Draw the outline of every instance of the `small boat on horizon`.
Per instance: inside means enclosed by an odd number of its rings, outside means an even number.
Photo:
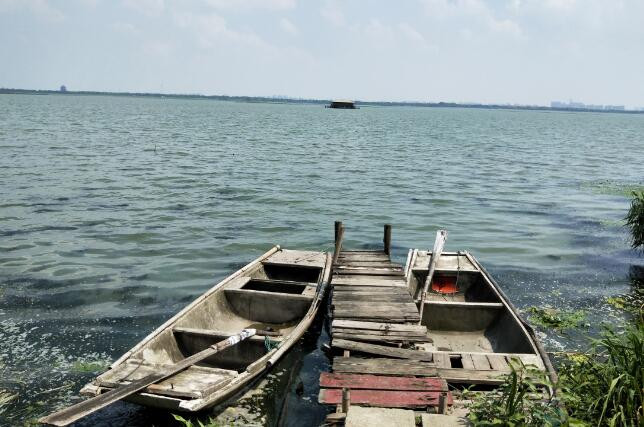
[[[325,108],[346,109],[358,109],[358,107],[356,107],[355,102],[350,100],[332,100],[330,104],[325,106]]]

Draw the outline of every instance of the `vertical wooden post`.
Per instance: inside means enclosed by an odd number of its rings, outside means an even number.
[[[390,255],[391,238],[391,225],[389,224],[385,224],[384,227],[384,235],[383,239],[384,247],[384,253],[388,255]]]
[[[342,221],[337,221],[336,219],[334,226],[334,232],[335,230],[334,239],[334,243],[337,243],[338,240],[340,227],[342,227]]]
[[[447,412],[447,398],[446,393],[440,393],[439,398],[438,413],[441,414],[446,414]]]
[[[336,224],[339,223],[339,227],[337,228],[337,232],[335,244],[334,254],[332,260],[332,265],[335,266],[338,260],[339,255],[342,249],[342,244],[344,233],[344,227],[341,222],[337,221]]]
[[[342,412],[346,414],[347,414],[349,409],[350,403],[350,390],[347,388],[343,388],[342,391]]]

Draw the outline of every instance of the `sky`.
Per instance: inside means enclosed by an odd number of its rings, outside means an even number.
[[[554,100],[573,100],[591,104],[614,104],[644,108],[644,0],[229,0],[0,0],[0,88],[56,89],[63,84],[71,90],[184,93],[398,101],[507,103],[547,105]]]

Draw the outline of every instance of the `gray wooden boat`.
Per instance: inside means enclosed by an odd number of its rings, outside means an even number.
[[[331,257],[325,253],[282,249],[276,246],[249,264],[221,281],[145,338],[112,364],[110,368],[81,390],[82,394],[93,396],[140,379],[182,360],[246,328],[257,328],[257,334],[206,359],[198,364],[126,398],[135,403],[178,411],[192,412],[213,406],[234,395],[271,367],[293,346],[309,327],[318,310],[330,275]]]
[[[438,259],[431,285],[425,299],[420,324],[426,327],[432,342],[424,345],[424,349],[437,355],[436,362],[449,373],[457,369],[468,373],[448,378],[448,382],[471,384],[498,384],[497,372],[508,372],[510,359],[519,359],[524,365],[532,365],[544,371],[554,380],[557,376],[548,357],[530,325],[522,319],[518,312],[492,277],[472,255],[465,251],[457,252],[443,252]],[[422,290],[430,268],[431,252],[413,249],[409,253],[405,270],[408,289],[416,303],[420,304]]]

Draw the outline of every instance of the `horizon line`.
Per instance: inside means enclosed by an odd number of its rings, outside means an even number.
[[[262,96],[254,95],[208,95],[197,93],[179,93],[104,91],[88,90],[81,91],[42,89],[29,89],[0,87],[0,94],[83,95],[114,96],[149,97],[198,98],[228,101],[255,102],[271,102],[301,104],[320,104],[330,102],[334,99],[309,98],[295,97],[283,95]],[[644,114],[644,109],[627,109],[619,110],[603,109],[568,107],[555,107],[543,105],[533,104],[490,103],[439,101],[367,101],[355,99],[354,102],[361,105],[374,106],[409,106],[424,107],[465,108],[522,110],[571,112],[582,112]]]

